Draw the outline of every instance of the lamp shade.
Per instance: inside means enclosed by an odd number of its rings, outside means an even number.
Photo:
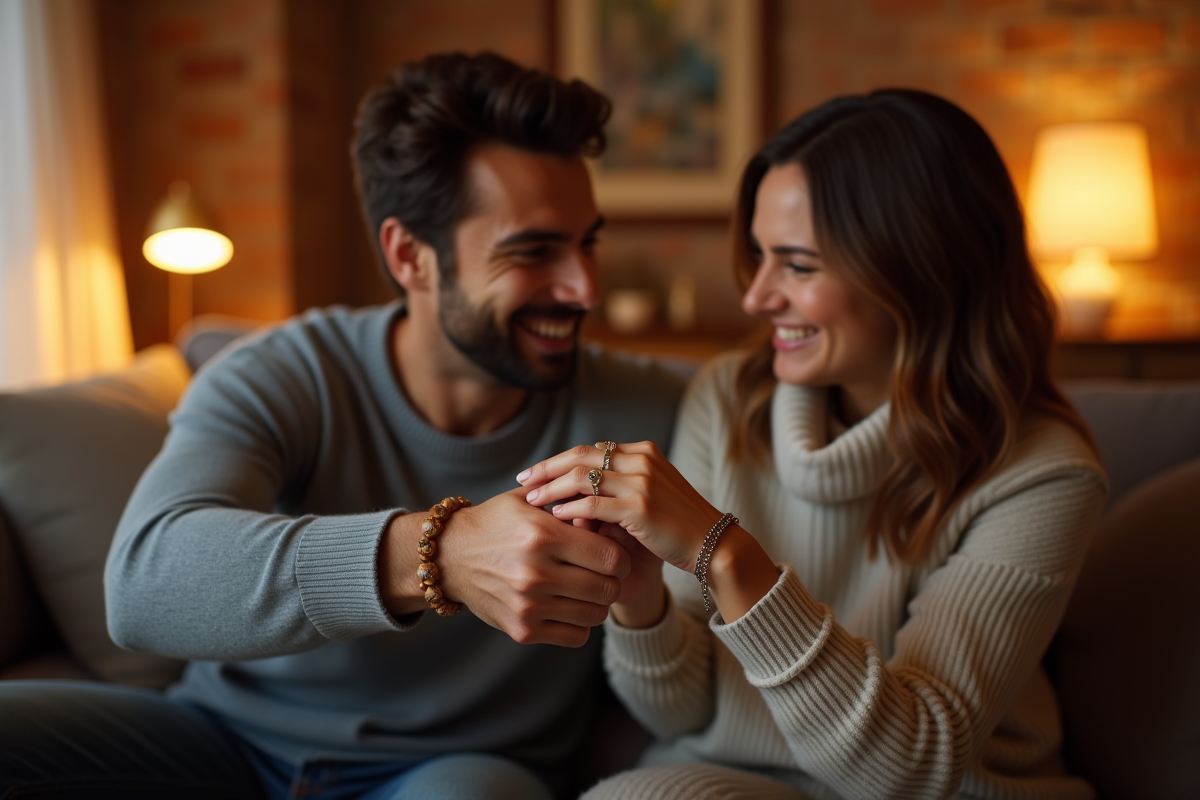
[[[171,184],[168,194],[156,207],[151,216],[143,246],[143,254],[151,264],[171,272],[192,274],[212,271],[228,263],[234,253],[231,241],[218,231],[212,217],[197,199],[187,183],[176,182]]]
[[[1145,259],[1157,252],[1158,241],[1147,137],[1140,124],[1115,123],[1081,123],[1050,126],[1040,131],[1035,142],[1029,189],[1028,206],[1033,248],[1039,255],[1047,257],[1073,255],[1080,247],[1099,247],[1116,259]]]

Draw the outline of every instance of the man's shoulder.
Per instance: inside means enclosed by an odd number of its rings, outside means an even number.
[[[214,362],[233,356],[243,361],[251,361],[262,366],[277,362],[301,364],[328,361],[363,360],[372,347],[384,341],[387,326],[398,311],[396,305],[365,308],[335,306],[311,309],[282,321],[266,324],[238,340]]]

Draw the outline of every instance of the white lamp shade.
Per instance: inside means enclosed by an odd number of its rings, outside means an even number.
[[[148,225],[142,253],[150,263],[157,267],[171,272],[193,274],[211,271],[223,266],[232,259],[233,245],[229,238],[219,232],[211,214],[199,201],[186,182],[173,182],[166,197],[155,207]]]
[[[231,241],[225,236],[215,231],[202,228],[175,228],[151,234],[143,243],[143,254],[150,263],[162,269],[172,272],[191,274],[209,272],[227,264],[232,259],[233,249]]]
[[[1039,133],[1035,143],[1028,198],[1029,220],[1034,250],[1043,257],[1068,256],[1081,247],[1103,247],[1113,258],[1140,259],[1151,257],[1159,247],[1147,139],[1143,127],[1132,123],[1080,123],[1049,126]]]

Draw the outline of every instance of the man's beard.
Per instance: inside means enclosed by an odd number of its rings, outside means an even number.
[[[544,355],[538,359],[540,366],[529,363],[522,355],[516,340],[517,320],[522,316],[553,319],[570,319],[579,317],[583,313],[579,308],[558,304],[543,306],[525,305],[510,316],[507,334],[501,331],[489,306],[474,307],[455,281],[442,283],[439,302],[438,316],[443,332],[456,349],[498,381],[506,385],[529,390],[550,390],[559,388],[570,382],[574,375],[576,359],[576,347],[562,354]]]

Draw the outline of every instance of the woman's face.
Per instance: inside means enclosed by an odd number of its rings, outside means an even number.
[[[769,169],[759,186],[750,232],[760,263],[742,302],[747,313],[767,318],[774,327],[774,373],[780,381],[798,385],[840,387],[844,421],[853,424],[871,413],[890,398],[896,342],[896,326],[882,307],[849,284],[822,259],[813,231],[810,197],[806,177],[800,165],[788,164]]]

